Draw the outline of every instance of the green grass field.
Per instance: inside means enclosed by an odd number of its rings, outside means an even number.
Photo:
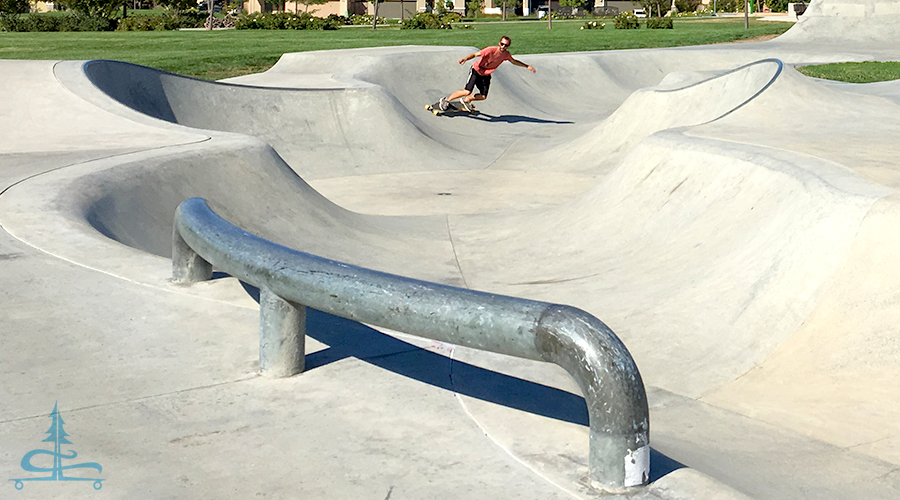
[[[860,63],[841,63],[799,67],[798,70],[805,75],[813,77],[855,83],[868,83],[900,79],[900,62],[864,62]]]
[[[787,30],[792,24],[751,21],[750,29],[744,30],[742,18],[718,19],[677,19],[673,30],[615,30],[610,20],[603,30],[579,30],[584,21],[554,21],[551,31],[543,21],[472,23],[473,29],[431,30],[402,30],[395,28],[346,27],[336,31],[227,30],[217,31],[8,33],[0,33],[0,59],[111,59],[135,63],[181,74],[212,80],[265,71],[285,52],[400,45],[445,45],[482,47],[495,44],[503,34],[513,39],[512,53],[525,54],[696,45],[727,42],[767,35],[777,35]]]

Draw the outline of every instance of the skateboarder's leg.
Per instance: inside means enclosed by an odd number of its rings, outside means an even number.
[[[476,76],[474,83],[478,89],[478,93],[473,95],[464,97],[463,102],[470,103],[474,101],[482,101],[486,99],[488,94],[491,78],[489,74],[485,76]]]
[[[449,96],[447,97],[447,101],[452,101],[459,98],[464,98],[469,95],[470,95],[471,91],[466,89],[463,89],[456,91]]]
[[[475,90],[476,82],[479,77],[479,75],[475,72],[473,67],[470,72],[470,74],[464,89],[459,90],[447,97],[447,101],[452,101],[460,98],[464,99],[468,96]]]

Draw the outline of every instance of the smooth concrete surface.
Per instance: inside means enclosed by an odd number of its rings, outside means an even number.
[[[900,224],[900,83],[850,85],[805,78],[794,66],[839,61],[900,60],[900,1],[816,0],[789,33],[769,42],[647,50],[516,56],[537,68],[536,75],[504,65],[477,116],[435,117],[422,108],[462,84],[466,72],[455,61],[471,47],[400,47],[287,54],[269,71],[215,84],[112,61],[1,61],[0,110],[0,470],[4,498],[597,498],[587,482],[588,427],[584,402],[570,377],[558,367],[377,330],[308,310],[307,372],[282,380],[258,376],[258,294],[226,276],[190,286],[171,282],[172,214],[184,198],[204,197],[219,214],[248,231],[293,248],[375,269],[475,289],[580,307],[607,323],[631,351],[647,386],[650,405],[651,484],[632,498],[893,499],[900,497],[900,278],[896,229]],[[57,401],[75,457],[62,464],[101,463],[102,490],[88,482],[6,481],[49,474],[22,470],[21,458],[44,443]],[[71,469],[66,475],[92,477],[93,469]],[[51,468],[50,456],[42,454],[32,465]]]

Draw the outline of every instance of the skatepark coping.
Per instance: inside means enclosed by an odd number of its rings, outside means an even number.
[[[260,289],[260,369],[265,376],[288,377],[304,370],[305,308],[309,307],[345,318],[432,339],[523,358],[556,363],[573,377],[583,392],[588,409],[590,433],[589,472],[592,487],[617,493],[631,487],[647,485],[649,478],[649,411],[645,389],[634,359],[613,331],[597,318],[577,308],[470,290],[389,274],[334,261],[282,246],[243,231],[217,215],[202,198],[189,198],[180,204],[174,216],[172,265],[174,282],[189,283],[213,279],[212,266]]]

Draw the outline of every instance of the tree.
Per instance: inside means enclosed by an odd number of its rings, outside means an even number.
[[[572,7],[574,8],[578,7],[582,7],[586,4],[586,0],[559,0],[559,5],[562,7]]]
[[[503,0],[502,5],[502,19],[505,21],[507,18],[507,11],[510,9],[514,10],[522,4],[522,0]]]
[[[477,19],[478,13],[482,11],[484,7],[484,0],[470,0],[466,2],[467,9],[473,13],[473,17]]]
[[[664,12],[668,12],[672,4],[671,0],[641,0],[640,4],[644,9],[648,16],[651,17],[655,14],[657,16],[661,16]]]
[[[763,3],[770,8],[772,12],[786,12],[788,5],[788,0],[767,0]]]
[[[160,6],[178,11],[185,11],[191,8],[196,8],[198,4],[197,4],[196,0],[157,0],[156,4]]]
[[[0,14],[7,15],[16,15],[29,12],[29,0],[0,0]]]
[[[106,19],[110,19],[115,11],[124,4],[126,0],[58,0],[61,5],[68,9],[84,15],[100,17]]]
[[[677,12],[695,12],[699,8],[701,4],[701,0],[675,0],[675,5]]]
[[[378,4],[383,2],[385,0],[368,0],[369,2],[374,4],[373,28],[373,30],[376,30],[377,23],[378,17]]]
[[[452,0],[447,0],[442,2],[438,2],[434,8],[434,12],[441,17],[448,13],[453,12],[455,6]]]
[[[28,12],[29,8],[29,0],[0,0],[0,31],[2,31],[4,26],[8,29],[13,30],[18,23],[20,14]]]
[[[295,15],[297,8],[297,3],[303,3],[306,7],[306,11],[308,14],[310,5],[322,5],[328,2],[330,0],[295,0]]]

